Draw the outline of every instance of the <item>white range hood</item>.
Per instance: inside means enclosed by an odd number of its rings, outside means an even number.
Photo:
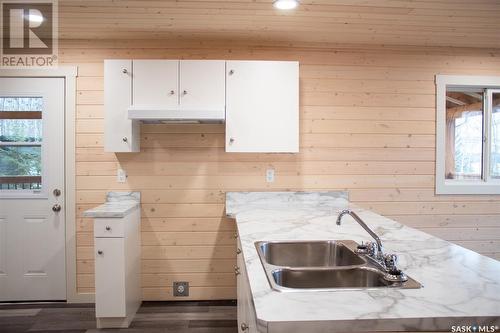
[[[190,110],[182,109],[167,109],[159,107],[130,106],[128,109],[128,118],[131,120],[137,120],[150,123],[225,123],[225,109],[219,109]]]

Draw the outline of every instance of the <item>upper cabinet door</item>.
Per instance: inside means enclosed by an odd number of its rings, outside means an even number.
[[[295,153],[299,152],[299,63],[284,61],[227,61],[226,112],[226,152],[233,152]]]
[[[149,107],[170,109],[173,108],[178,108],[179,100],[179,60],[133,60],[133,103],[134,107]]]
[[[104,150],[107,152],[139,152],[139,124],[128,119],[127,110],[130,106],[132,102],[132,60],[104,60],[104,105],[105,109]]]
[[[190,111],[209,110],[224,112],[225,108],[225,61],[213,60],[180,60],[180,106],[182,110]]]

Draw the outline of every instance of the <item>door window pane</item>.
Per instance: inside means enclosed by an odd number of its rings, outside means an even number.
[[[446,160],[445,164],[446,170],[445,174],[446,179],[467,180],[477,180],[482,178],[482,152],[483,142],[482,138],[483,128],[483,91],[447,91],[446,116]]]
[[[42,142],[42,119],[0,119],[0,142]]]
[[[490,174],[492,178],[496,179],[500,179],[500,93],[492,93],[492,117],[491,126],[492,124],[491,139]]]
[[[41,97],[0,97],[0,190],[37,190],[41,189],[42,177],[41,178],[42,166],[42,113],[43,101]]]

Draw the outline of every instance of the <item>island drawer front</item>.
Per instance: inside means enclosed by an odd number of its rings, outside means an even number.
[[[105,237],[106,238],[120,238],[124,237],[125,233],[124,228],[124,219],[120,218],[96,218],[94,221],[94,237],[99,238]]]

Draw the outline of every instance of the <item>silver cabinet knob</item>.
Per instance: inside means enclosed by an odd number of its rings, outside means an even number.
[[[57,204],[55,204],[52,206],[52,210],[55,212],[60,212],[61,210],[61,205]]]
[[[106,231],[110,231],[111,229],[111,227],[109,226],[107,226],[105,227]]]
[[[128,138],[127,137],[123,137],[122,140],[124,142],[128,142]]]
[[[97,251],[98,255],[102,255],[103,253],[103,251],[101,250],[99,250]]]
[[[236,72],[234,70],[230,70],[229,73],[229,75],[232,75]]]
[[[174,95],[175,93],[174,89],[173,91],[172,89],[169,93],[170,95]]]
[[[229,141],[230,144],[232,144],[236,141],[235,140],[234,138],[230,138]]]
[[[187,95],[188,94],[187,90],[183,90],[183,95]]]
[[[127,74],[128,72],[129,71],[125,68],[123,68],[122,71],[122,73]]]
[[[242,323],[241,326],[240,325],[242,331],[246,331],[249,327],[246,323]]]

